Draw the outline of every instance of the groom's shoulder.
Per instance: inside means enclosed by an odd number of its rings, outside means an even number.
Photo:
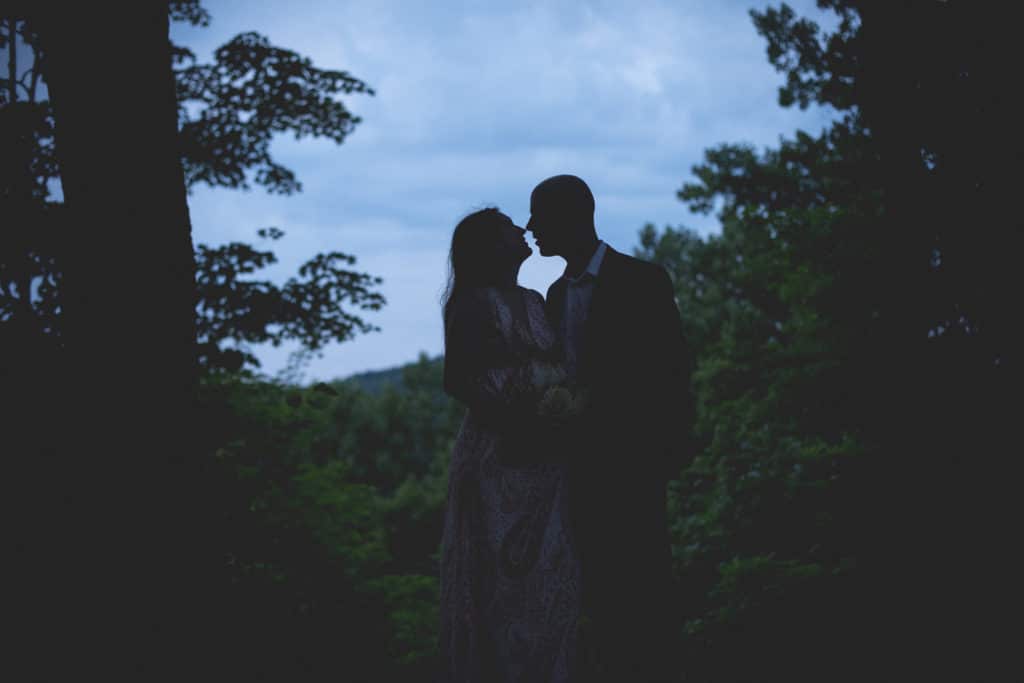
[[[565,288],[566,284],[564,278],[560,276],[553,281],[548,287],[546,291],[546,300],[550,301],[553,295],[556,294]]]
[[[609,248],[605,257],[615,270],[620,272],[622,276],[634,282],[648,284],[656,284],[668,278],[667,271],[658,264],[635,257]]]

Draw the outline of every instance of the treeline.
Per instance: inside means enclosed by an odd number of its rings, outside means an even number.
[[[206,375],[201,385],[203,450],[210,463],[212,502],[208,523],[220,563],[220,614],[228,615],[230,629],[224,640],[234,675],[272,680],[420,680],[436,666],[441,525],[447,486],[447,464],[463,410],[441,393],[441,361],[424,357],[399,372],[401,382],[367,391],[354,380],[299,387],[223,373]]]

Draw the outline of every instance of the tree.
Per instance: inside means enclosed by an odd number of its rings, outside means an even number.
[[[176,114],[165,5],[144,2],[116,8],[88,5],[61,6],[45,3],[32,7],[31,22],[43,48],[66,216],[57,229],[61,258],[62,355],[59,362],[58,410],[49,429],[62,431],[55,455],[45,463],[59,474],[24,482],[34,498],[22,501],[40,524],[31,530],[39,600],[33,607],[33,623],[64,636],[57,639],[70,653],[49,666],[104,667],[116,677],[133,673],[147,678],[174,677],[178,662],[168,665],[167,636],[182,634],[194,588],[195,524],[180,495],[196,489],[195,463],[185,425],[192,423],[196,384],[194,264],[184,179],[177,149]],[[114,63],[124,55],[133,55],[125,74],[135,84],[129,98],[115,79],[95,78],[95,64]],[[96,105],[97,101],[117,103],[117,116]],[[112,656],[105,643],[119,642],[119,652]]]
[[[464,410],[442,392],[440,360],[423,357],[416,363],[389,371],[392,381],[385,387],[366,386],[359,378],[308,387],[287,386],[226,373],[207,373],[201,381],[203,451],[209,454],[220,504],[206,522],[219,540],[221,587],[215,599],[226,603],[231,617],[220,622],[217,645],[230,653],[232,678],[269,676],[289,680],[364,680],[417,681],[431,678],[437,657],[438,557],[447,484],[447,462]]]
[[[200,365],[208,371],[238,371],[246,366],[259,367],[259,360],[248,350],[248,344],[270,343],[276,347],[286,340],[297,340],[305,351],[316,352],[328,343],[345,341],[358,333],[378,329],[345,309],[344,302],[363,309],[378,310],[385,299],[371,288],[382,281],[378,278],[348,270],[343,266],[353,264],[356,258],[340,252],[319,253],[299,268],[298,278],[290,278],[282,288],[268,281],[244,280],[244,276],[277,261],[273,251],[259,251],[244,243],[233,242],[214,248],[199,244],[196,252],[199,301],[197,309],[199,356]],[[280,239],[284,233],[275,227],[258,230],[260,238],[272,240]]]
[[[0,78],[0,132],[3,136],[4,155],[0,167],[0,200],[5,224],[0,236],[0,317],[7,337],[6,356],[25,352],[28,342],[38,343],[56,339],[58,332],[53,325],[58,313],[53,258],[56,251],[55,236],[60,214],[60,205],[49,201],[49,183],[57,178],[57,166],[54,154],[52,110],[43,81],[41,49],[38,33],[24,17],[10,12],[0,19],[0,50],[7,52],[8,68],[4,78]],[[23,45],[33,57],[26,68],[19,59]]]
[[[298,177],[270,156],[269,142],[276,133],[291,132],[298,137],[326,137],[340,145],[360,121],[336,97],[340,94],[374,94],[369,85],[343,71],[319,69],[297,53],[271,45],[266,38],[252,32],[240,34],[217,50],[213,64],[200,64],[187,48],[172,45],[179,130],[179,149],[189,189],[198,184],[248,190],[253,182],[274,193],[291,194],[302,190]],[[62,205],[52,198],[50,189],[59,178],[59,167],[53,153],[53,114],[46,87],[46,56],[30,17],[12,14],[0,24],[0,46],[10,53],[8,78],[1,80],[0,111],[9,149],[18,152],[5,157],[3,178],[4,214],[13,218],[0,233],[4,248],[0,260],[0,316],[11,351],[5,355],[16,358],[19,349],[60,346],[62,308],[59,295],[62,272],[60,245],[53,237],[58,229]],[[259,366],[248,344],[295,341],[314,354],[325,344],[375,330],[352,310],[377,310],[385,301],[374,289],[381,279],[349,270],[356,258],[336,251],[314,255],[283,288],[239,277],[275,262],[273,253],[239,243],[214,247],[197,245],[198,323],[202,347],[199,358],[203,369],[217,370]],[[211,17],[195,0],[170,1],[170,19],[205,26]],[[260,235],[278,240],[284,233],[271,228]],[[17,54],[29,56],[20,64]]]
[[[1013,204],[1013,159],[1020,156],[1019,106],[1009,95],[1012,21],[1000,9],[963,2],[870,3],[824,0],[818,5],[836,12],[839,25],[830,33],[784,6],[751,13],[758,31],[767,39],[769,60],[787,77],[778,99],[783,106],[819,104],[834,108],[840,118],[819,136],[800,132],[774,150],[727,144],[708,151],[679,196],[698,212],[720,208],[722,235],[703,240],[684,230],[643,231],[640,252],[665,264],[675,276],[683,316],[702,353],[695,378],[703,452],[674,488],[676,555],[685,582],[694,587],[685,606],[694,667],[708,680],[787,675],[830,680],[876,677],[873,667],[885,658],[893,674],[975,677],[993,658],[956,656],[1000,639],[976,605],[999,600],[1008,585],[974,563],[1002,545],[1008,513],[993,493],[1008,435],[1007,394],[1021,341],[1013,320],[1011,255],[1021,251],[1020,217]],[[986,600],[958,596],[956,586],[985,583]],[[868,653],[849,657],[854,641]]]
[[[247,189],[249,172],[255,169],[255,182],[272,192],[290,194],[302,190],[294,172],[271,159],[268,144],[275,133],[292,131],[297,139],[307,136],[327,137],[340,145],[359,122],[334,95],[360,93],[371,95],[375,92],[363,82],[342,71],[322,70],[292,51],[272,46],[265,37],[250,32],[240,34],[215,52],[216,64],[196,64],[194,55],[187,49],[175,46],[176,76],[181,134],[181,151],[188,184],[205,183],[211,186]],[[192,112],[189,105],[200,105],[199,112]]]
[[[266,287],[256,306],[238,300],[237,256],[268,264],[273,255],[231,248],[206,250],[199,281],[214,291],[199,291],[185,197],[187,181],[242,187],[247,171],[255,172],[256,182],[276,191],[298,191],[298,180],[266,153],[270,135],[283,129],[342,140],[358,120],[330,97],[337,92],[373,92],[346,74],[318,70],[301,58],[248,33],[218,53],[219,66],[178,68],[186,55],[168,42],[168,5],[148,2],[132,8],[76,7],[67,12],[53,3],[5,7],[0,40],[10,59],[0,103],[6,151],[2,168],[3,251],[0,260],[0,320],[3,324],[4,418],[10,443],[26,446],[11,479],[21,483],[14,504],[31,521],[18,536],[18,576],[38,590],[25,592],[26,635],[31,642],[67,645],[70,655],[57,660],[48,651],[35,654],[52,668],[113,666],[137,676],[174,678],[197,662],[205,628],[216,624],[218,546],[203,522],[214,509],[215,493],[194,445],[197,305],[207,317],[205,360],[224,356],[209,351],[230,335],[243,341],[297,338],[315,349],[326,341],[373,328],[339,306],[345,301],[370,310],[384,302],[371,288],[380,281],[346,269],[353,257],[336,252],[317,255],[283,288]],[[201,23],[209,19],[197,2],[170,2],[171,16]],[[119,74],[134,84],[127,97],[119,79],[95,79],[93,63],[120,64]],[[221,302],[244,309],[236,318],[217,314]],[[53,201],[49,189],[60,180],[66,204]],[[259,80],[239,83],[239,64]],[[226,271],[236,287],[221,298]],[[185,110],[175,98],[200,100]],[[91,621],[102,613],[106,629]],[[186,654],[163,651],[177,644]]]
[[[845,301],[847,283],[838,278],[857,257],[858,241],[849,238],[855,217],[820,207],[812,189],[808,206],[800,206],[797,191],[805,174],[786,170],[800,159],[813,162],[812,178],[824,177],[838,157],[827,154],[828,142],[798,135],[798,140],[763,155],[738,145],[713,150],[695,175],[708,180],[746,175],[743,191],[777,193],[786,206],[773,210],[742,200],[724,199],[721,235],[702,240],[686,230],[643,230],[639,255],[665,264],[674,280],[687,334],[700,355],[693,383],[698,402],[697,441],[703,448],[693,464],[669,488],[675,563],[683,591],[688,671],[700,680],[729,680],[855,676],[853,671],[837,671],[830,662],[845,661],[843,646],[856,632],[837,615],[850,613],[850,585],[857,557],[854,495],[865,447],[858,402],[870,385],[860,381],[870,360],[857,351],[863,324],[871,319],[867,302],[854,309]]]
[[[197,185],[249,190],[253,181],[269,192],[288,195],[302,191],[296,174],[271,157],[268,145],[275,134],[290,132],[297,137],[324,137],[340,145],[362,119],[352,114],[336,95],[374,94],[373,88],[344,71],[320,69],[293,51],[271,45],[267,38],[252,32],[241,33],[216,50],[213,64],[199,64],[189,49],[173,44],[182,159],[189,189]],[[249,345],[298,341],[304,352],[317,353],[326,343],[346,341],[356,334],[377,330],[351,310],[378,310],[386,301],[374,288],[382,280],[344,268],[355,264],[354,256],[335,251],[317,254],[300,267],[298,275],[280,288],[267,281],[248,281],[240,278],[277,261],[272,251],[260,251],[242,242],[213,247],[197,246],[198,320],[201,364],[205,370],[231,370],[260,366]],[[196,0],[182,0],[170,3],[172,19],[205,26],[211,18]],[[275,228],[259,229],[260,238],[279,240],[285,233]]]

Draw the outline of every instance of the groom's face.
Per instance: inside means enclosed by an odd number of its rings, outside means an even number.
[[[557,212],[541,197],[531,196],[530,218],[526,226],[526,230],[532,233],[535,241],[542,256],[550,256],[562,254],[563,250],[561,243],[564,239],[565,227]]]

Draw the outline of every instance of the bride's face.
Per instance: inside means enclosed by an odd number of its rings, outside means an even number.
[[[518,265],[533,253],[525,238],[525,229],[514,224],[510,218],[503,215],[500,223],[497,249],[501,260]]]

